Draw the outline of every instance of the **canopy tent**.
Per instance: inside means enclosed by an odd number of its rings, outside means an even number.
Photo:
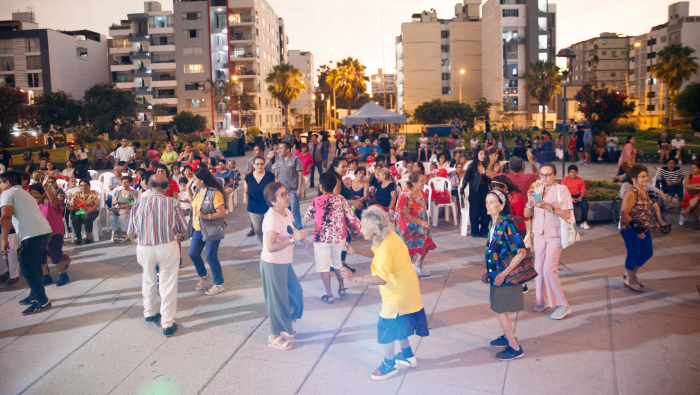
[[[359,109],[352,115],[342,118],[342,124],[347,125],[383,124],[407,124],[407,117],[388,110],[380,106],[373,101],[370,101]]]

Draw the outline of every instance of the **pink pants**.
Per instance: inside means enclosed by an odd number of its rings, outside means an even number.
[[[542,291],[544,286],[546,290],[550,308],[554,307],[553,302],[558,306],[563,306],[568,305],[560,281],[557,268],[562,250],[561,241],[560,237],[547,237],[543,235],[535,235],[534,240],[535,258],[534,265],[535,269],[538,274],[536,278],[536,301],[537,305],[545,305],[545,302]]]

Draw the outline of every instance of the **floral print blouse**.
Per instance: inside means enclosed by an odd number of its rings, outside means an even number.
[[[95,191],[91,190],[86,194],[81,191],[76,192],[72,196],[71,204],[76,205],[76,201],[80,201],[85,204],[86,207],[89,208],[100,204],[100,195]],[[76,210],[80,209],[76,206]]]
[[[634,220],[640,222],[643,227],[648,230],[654,226],[655,218],[655,214],[652,208],[653,204],[645,188],[646,193],[640,193],[635,186],[630,189],[635,195],[635,203],[629,213],[630,217]],[[621,221],[621,231],[630,228],[628,224],[624,221]]]
[[[510,255],[517,254],[517,249],[524,249],[525,246],[519,234],[516,226],[510,217],[506,216],[501,216],[495,226],[492,226],[489,233],[489,238],[485,252],[485,261],[488,272],[489,281],[492,287],[496,287],[493,283],[495,279],[500,272],[504,271],[508,264],[507,259]],[[504,282],[500,287],[507,286]]]
[[[347,231],[347,225],[346,221],[359,230],[360,228],[360,221],[351,209],[345,198],[336,194],[329,194],[316,197],[313,201],[304,217],[304,221],[308,221],[313,218],[315,224],[314,229],[313,242],[318,243],[329,243],[336,244],[340,243],[346,239]]]

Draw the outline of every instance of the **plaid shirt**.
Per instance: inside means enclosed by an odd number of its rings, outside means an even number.
[[[154,246],[171,242],[178,239],[178,232],[186,230],[188,225],[185,220],[184,215],[177,200],[154,191],[152,194],[143,197],[135,202],[128,219],[127,223],[126,232],[131,235],[134,235],[138,244],[142,246]]]

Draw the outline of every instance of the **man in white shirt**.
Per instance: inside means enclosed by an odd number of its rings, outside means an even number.
[[[672,146],[676,152],[677,164],[680,165],[682,164],[682,152],[685,144],[685,140],[683,139],[681,134],[677,134],[674,140],[671,141]]]
[[[112,154],[114,157],[116,163],[124,162],[127,166],[131,167],[134,166],[133,162],[135,158],[135,153],[133,147],[129,146],[126,138],[121,139],[121,146]]]

